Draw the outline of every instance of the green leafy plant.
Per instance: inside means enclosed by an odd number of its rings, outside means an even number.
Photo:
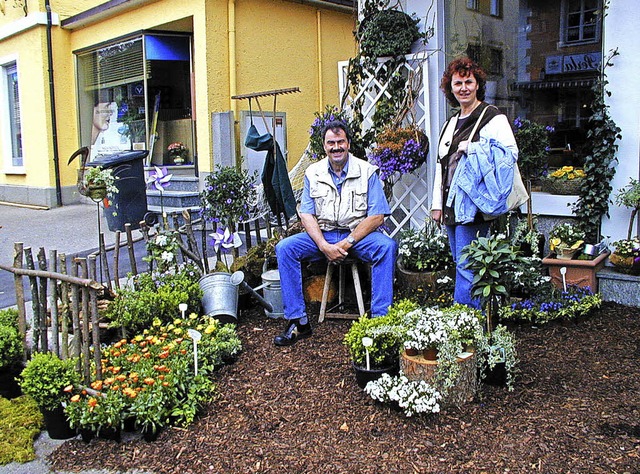
[[[177,231],[171,230],[162,230],[148,240],[146,243],[147,256],[142,259],[152,264],[155,263],[157,271],[161,272],[165,272],[178,266],[177,253],[179,249],[178,239],[178,235]]]
[[[59,407],[66,398],[64,391],[65,387],[78,383],[80,375],[76,369],[76,363],[75,359],[62,360],[52,353],[35,353],[20,375],[20,383],[23,393],[33,398],[41,410],[53,410]]]
[[[518,165],[524,177],[528,179],[533,179],[542,175],[546,169],[550,143],[548,135],[554,131],[553,127],[547,126],[525,119],[518,117],[514,121],[515,133],[514,133],[518,147]]]
[[[9,400],[0,397],[0,466],[13,462],[25,463],[35,459],[34,439],[38,437],[43,426],[43,416],[32,398],[24,395],[17,398]]]
[[[422,230],[406,229],[400,232],[399,245],[398,252],[402,266],[409,271],[422,272],[432,272],[446,270],[453,267],[453,261],[448,240],[447,234],[439,228],[433,220],[430,219],[425,222],[425,226]]]
[[[611,181],[616,171],[618,141],[622,138],[620,129],[611,118],[605,99],[612,94],[606,89],[607,83],[605,69],[613,65],[612,59],[620,53],[615,49],[604,59],[600,77],[593,87],[594,98],[591,104],[592,114],[588,121],[587,141],[584,148],[588,151],[584,158],[584,170],[586,175],[582,180],[580,188],[580,197],[573,207],[573,211],[578,220],[582,223],[588,240],[597,243],[600,239],[600,226],[602,216],[608,215],[609,205],[609,198],[612,191]]]
[[[510,289],[509,287],[510,277],[516,269],[518,264],[522,262],[520,251],[513,247],[503,234],[498,234],[490,237],[479,237],[463,249],[461,257],[467,260],[467,268],[473,272],[474,276],[472,284],[472,295],[480,299],[482,307],[486,309],[488,334],[492,331],[492,318],[497,312],[500,300],[509,296]]]
[[[624,258],[633,257],[640,257],[640,239],[636,238],[619,240],[613,243],[613,245],[615,248],[615,253],[619,256]]]
[[[10,366],[15,363],[21,360],[23,352],[22,338],[19,332],[18,325],[18,311],[14,308],[0,310],[0,370]]]
[[[419,19],[411,16],[401,11],[392,9],[382,9],[365,16],[359,26],[357,39],[360,45],[361,54],[366,57],[373,58],[388,56],[397,56],[408,54],[413,43],[424,36],[420,32],[418,27]]]
[[[181,264],[175,271],[143,273],[132,278],[130,285],[119,290],[114,300],[109,303],[105,315],[111,322],[111,327],[120,327],[131,333],[137,333],[150,326],[155,317],[164,322],[172,321],[179,312],[180,303],[186,303],[192,311],[199,311],[201,305],[202,291],[199,286],[198,281],[201,275],[200,270],[193,264]]]
[[[627,240],[631,240],[633,232],[633,224],[636,219],[638,212],[640,209],[640,181],[632,178],[630,178],[630,183],[626,186],[619,190],[616,196],[615,201],[617,205],[627,207],[631,209],[627,236]]]
[[[218,165],[215,172],[205,177],[204,190],[200,193],[201,207],[201,214],[206,220],[229,227],[234,231],[238,223],[248,217],[251,207],[255,202],[256,196],[255,183],[257,179],[256,175],[250,176],[246,170],[241,170],[235,167],[223,167]]]
[[[362,340],[365,336],[373,339],[373,345],[368,348],[372,367],[377,368],[389,367],[397,361],[404,334],[404,330],[400,323],[403,315],[417,308],[417,304],[408,300],[401,300],[391,306],[387,315],[375,318],[370,318],[366,315],[353,322],[350,328],[345,335],[343,341],[349,352],[350,357],[355,365],[364,366],[366,362],[366,351]]]
[[[518,360],[515,337],[504,325],[498,325],[494,330],[481,351],[478,351],[478,364],[480,376],[482,380],[487,374],[487,369],[492,370],[500,363],[505,363],[506,381],[506,385],[509,391],[513,391],[515,381],[518,371]]]
[[[83,178],[84,182],[87,187],[103,187],[106,189],[107,195],[111,195],[118,193],[119,191],[115,184],[117,178],[113,173],[113,168],[101,168],[97,166],[92,166],[85,169]]]

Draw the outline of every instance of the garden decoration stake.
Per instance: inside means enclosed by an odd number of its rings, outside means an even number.
[[[371,371],[370,366],[370,362],[369,349],[373,344],[373,339],[369,337],[363,337],[362,339],[362,343],[365,348],[366,354],[366,369]]]
[[[559,270],[562,276],[563,284],[563,288],[564,292],[567,292],[567,286],[566,279],[567,267],[561,267]]]
[[[156,190],[160,191],[160,198],[163,228],[168,228],[167,216],[164,210],[163,203],[163,192],[164,188],[170,186],[170,181],[173,175],[171,174],[167,174],[167,167],[160,168],[156,166],[155,169],[155,173],[150,174],[146,181],[146,183],[154,186]]]
[[[197,345],[203,335],[198,331],[194,329],[188,329],[187,331],[189,335],[193,342],[194,364],[194,370],[196,377],[198,374],[198,364]]]
[[[227,255],[229,249],[242,247],[242,242],[238,232],[231,233],[230,228],[226,227],[225,229],[218,228],[216,232],[209,234],[213,238],[214,246],[214,250],[216,253],[220,262],[222,253],[225,255],[224,264],[228,273],[230,273],[230,267],[227,261],[226,255]]]
[[[181,312],[181,316],[183,320],[185,317],[185,313],[188,307],[187,303],[180,303],[178,307]]]

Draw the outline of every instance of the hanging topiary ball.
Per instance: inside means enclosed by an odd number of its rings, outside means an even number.
[[[418,29],[419,20],[401,11],[395,10],[381,10],[366,18],[361,23],[359,29],[359,38],[361,54],[366,57],[398,56],[410,53],[412,44],[423,36]]]

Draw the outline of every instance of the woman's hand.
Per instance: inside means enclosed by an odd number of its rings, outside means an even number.
[[[436,222],[440,224],[442,220],[442,211],[438,209],[439,210],[431,210],[431,218]]]

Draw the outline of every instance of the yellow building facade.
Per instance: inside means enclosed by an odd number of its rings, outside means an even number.
[[[92,155],[123,150],[152,148],[147,164],[172,165],[168,145],[179,140],[188,149],[187,162],[180,172],[201,176],[213,170],[216,164],[239,163],[246,167],[242,136],[250,119],[248,101],[231,98],[255,92],[297,88],[299,92],[277,96],[276,127],[285,141],[289,167],[295,164],[308,144],[308,130],[316,112],[339,102],[338,62],[354,56],[357,47],[352,34],[355,18],[351,0],[185,0],[178,2],[165,0],[57,1],[0,1],[0,152],[3,156],[0,171],[0,201],[52,207],[77,201],[76,180],[77,161],[68,165],[68,159],[79,147],[90,147]],[[273,97],[261,97],[260,106],[268,124],[272,124]],[[264,124],[258,105],[253,101],[253,121]],[[107,119],[103,129],[95,131],[96,112]]]

